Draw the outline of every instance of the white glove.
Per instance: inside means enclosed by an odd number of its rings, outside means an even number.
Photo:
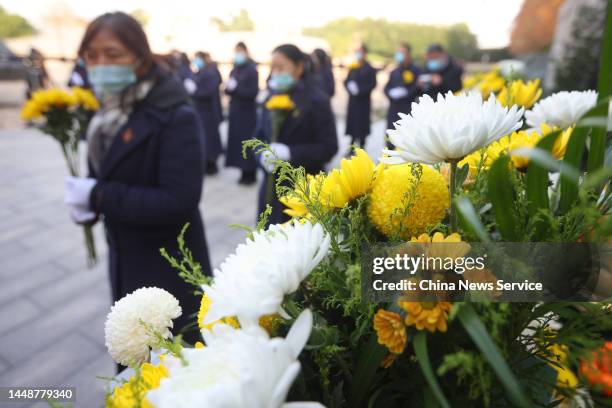
[[[391,89],[388,91],[390,98],[394,99],[398,99],[406,97],[408,94],[408,90],[404,87],[395,87]]]
[[[65,192],[64,199],[65,203],[74,206],[79,206],[84,209],[89,210],[91,191],[97,182],[96,179],[90,178],[82,178],[69,176],[65,179]]]
[[[230,77],[230,79],[226,82],[225,87],[226,90],[231,92],[232,91],[237,87],[238,83],[238,82],[234,77]]]
[[[355,96],[356,95],[359,93],[359,88],[356,82],[354,81],[349,81],[347,84],[347,89],[351,95]]]
[[[183,82],[183,85],[185,89],[189,95],[193,94],[197,89],[197,85],[194,80],[190,78],[186,78]]]
[[[287,145],[279,143],[270,143],[270,149],[263,152],[260,157],[260,163],[265,170],[265,171],[269,173],[273,171],[275,167],[275,161],[278,160],[285,161],[289,161],[291,157],[290,149]]]
[[[81,206],[76,206],[70,205],[70,214],[72,219],[75,223],[82,224],[92,221],[96,218],[96,214]]]

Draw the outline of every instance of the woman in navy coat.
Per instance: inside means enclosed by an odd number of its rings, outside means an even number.
[[[69,205],[73,219],[80,223],[90,223],[103,218],[108,242],[110,278],[113,299],[117,300],[139,288],[154,286],[167,290],[179,300],[183,315],[174,322],[174,333],[193,320],[190,315],[198,311],[199,299],[192,293],[195,288],[184,282],[161,256],[159,249],[163,247],[176,254],[176,239],[185,223],[190,224],[185,237],[188,247],[206,275],[211,273],[203,224],[198,207],[202,190],[201,125],[178,78],[154,60],[145,35],[137,21],[123,12],[102,14],[88,26],[78,53],[85,58],[93,88],[101,101],[101,107],[90,123],[88,130],[88,159],[90,170],[90,178],[67,178],[65,200]],[[186,336],[191,340],[198,339],[195,331]]]
[[[256,97],[258,93],[258,73],[256,65],[249,57],[246,45],[241,42],[235,46],[234,66],[230,74],[230,78],[225,85],[225,93],[230,96],[229,113],[228,143],[226,157],[226,166],[241,168],[242,174],[239,184],[253,184],[256,180],[256,160],[252,152],[248,152],[247,159],[242,158],[242,142],[253,137],[257,121],[257,110]]]
[[[266,202],[266,193],[269,177],[274,177],[274,169],[270,159],[272,157],[289,162],[294,166],[303,166],[307,174],[316,174],[323,170],[325,165],[337,152],[338,146],[335,120],[328,96],[313,82],[307,69],[308,56],[304,54],[293,44],[284,44],[276,48],[272,53],[270,87],[272,96],[276,94],[288,94],[296,107],[287,116],[283,124],[277,141],[270,144],[275,156],[266,153],[260,157],[260,162],[266,173],[260,190],[259,201],[259,211],[263,211],[266,204],[270,204],[273,210],[267,221],[272,224],[286,221],[290,218],[283,213],[284,207],[278,200],[274,188],[269,202]],[[258,124],[256,138],[270,142],[272,135],[270,113],[267,109],[263,109]]]
[[[206,157],[206,174],[217,174],[217,166],[216,162],[218,157],[222,151],[222,147],[219,129],[219,115],[217,100],[221,83],[221,76],[216,66],[206,54],[199,51],[193,61],[198,70],[194,75],[194,81],[196,85],[196,89],[191,95],[201,120],[202,126],[204,130],[204,137]]]
[[[369,63],[366,59],[367,53],[367,49],[365,45],[361,45],[355,54],[355,61],[354,66],[350,67],[348,75],[343,84],[349,93],[348,109],[346,120],[346,134],[352,137],[352,144],[358,143],[361,147],[365,145],[365,139],[370,133],[371,94],[377,84],[376,77],[376,71]]]
[[[323,49],[316,48],[311,55],[313,66],[313,77],[314,81],[330,98],[334,96],[335,92],[335,81],[331,59]]]
[[[421,70],[413,64],[411,56],[411,48],[409,44],[402,44],[395,53],[395,59],[398,65],[389,75],[389,79],[384,89],[385,94],[389,100],[389,107],[387,115],[387,129],[393,129],[393,123],[399,120],[399,113],[409,114],[411,110],[411,104],[420,94],[420,90],[417,84],[417,77],[421,74]],[[388,141],[387,143],[389,148],[393,148]]]

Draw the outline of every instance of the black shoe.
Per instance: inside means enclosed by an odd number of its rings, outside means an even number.
[[[206,174],[209,175],[213,175],[218,173],[218,168],[216,162],[217,161],[208,161],[206,165]]]
[[[240,180],[237,182],[242,185],[251,185],[255,183],[256,181],[256,175],[255,171],[243,171]]]

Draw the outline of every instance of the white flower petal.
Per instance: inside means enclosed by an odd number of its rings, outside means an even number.
[[[566,128],[576,123],[585,113],[596,105],[597,99],[597,92],[592,90],[586,91],[562,91],[554,94],[537,102],[531,110],[524,113],[528,126],[539,128],[541,124],[545,123],[551,126],[557,126],[561,128]]]

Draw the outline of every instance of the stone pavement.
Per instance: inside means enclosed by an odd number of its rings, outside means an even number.
[[[55,141],[35,130],[14,127],[0,130],[0,259],[0,386],[71,386],[77,388],[77,407],[95,407],[103,404],[105,382],[95,377],[113,375],[114,366],[104,347],[103,325],[110,306],[110,298],[106,267],[106,246],[101,225],[94,227],[100,262],[94,269],[87,269],[81,231],[70,219],[63,201],[63,181],[67,173],[63,159]],[[206,179],[200,208],[204,218],[213,266],[218,265],[245,236],[242,230],[227,227],[235,223],[254,225],[257,188],[237,186],[238,170],[224,169],[217,175]],[[368,149],[374,155],[382,143],[382,122],[375,125],[377,137],[372,139]],[[347,151],[348,141],[341,136],[341,152]],[[0,402],[0,406],[15,407],[20,405]],[[331,163],[338,164],[340,153]],[[47,406],[40,403],[34,406]]]

